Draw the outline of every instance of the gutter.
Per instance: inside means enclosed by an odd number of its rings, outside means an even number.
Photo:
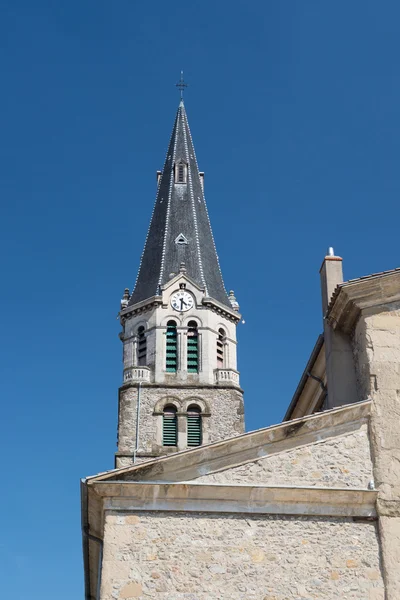
[[[291,415],[304,388],[306,384],[309,377],[317,380],[321,384],[320,378],[315,378],[311,373],[312,369],[317,358],[320,352],[324,342],[324,335],[320,334],[317,339],[316,343],[313,349],[302,376],[287,410],[283,418],[282,422],[291,420]]]

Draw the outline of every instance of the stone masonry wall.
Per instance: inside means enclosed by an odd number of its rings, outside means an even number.
[[[222,483],[257,483],[267,485],[280,485],[334,487],[349,487],[366,489],[369,482],[373,477],[367,425],[365,423],[358,431],[332,439],[259,459],[257,461],[199,478],[195,481]]]
[[[144,513],[132,514],[107,514],[105,526],[105,546],[102,571],[101,600],[131,600],[135,599],[178,600],[339,600],[385,600],[379,562],[379,549],[375,522],[354,522],[350,519],[210,514]]]
[[[374,474],[376,486],[379,492],[377,507],[380,518],[380,527],[383,556],[383,565],[387,588],[387,600],[398,600],[400,596],[400,423],[400,303],[392,303],[375,309],[363,310],[354,333],[354,352],[359,386],[364,397],[372,397],[371,418],[371,444],[374,461]],[[397,289],[390,289],[387,295],[396,293]]]
[[[376,469],[375,467],[376,483],[380,490],[380,494],[388,505],[392,501],[399,503],[400,499],[400,344],[400,305],[394,305],[392,311],[378,314],[368,314],[365,310],[356,328],[354,339],[354,346],[359,384],[365,397],[371,396],[372,400],[372,443],[375,448]]]
[[[205,407],[203,422],[203,443],[210,443],[244,433],[244,420],[243,397],[241,392],[233,388],[206,387],[202,388],[168,388],[146,387],[141,387],[140,407],[139,448],[138,454],[144,453],[148,455],[157,456],[164,455],[177,449],[162,447],[162,415],[153,415],[156,405],[176,402],[183,409],[191,403],[198,404]],[[127,454],[133,455],[135,446],[138,387],[127,387],[120,390],[119,436],[118,451]],[[186,448],[186,418],[178,419],[179,432],[178,449],[182,450]],[[132,464],[132,459],[117,459],[117,466],[124,466]]]

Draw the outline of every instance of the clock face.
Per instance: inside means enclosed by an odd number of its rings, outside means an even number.
[[[171,305],[174,310],[181,312],[185,312],[194,307],[194,301],[192,296],[187,291],[181,290],[172,295],[171,300]]]

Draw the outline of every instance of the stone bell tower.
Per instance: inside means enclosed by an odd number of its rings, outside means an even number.
[[[199,171],[184,104],[181,100],[176,116],[163,170],[157,173],[157,196],[135,286],[132,293],[126,288],[121,304],[120,319],[122,327],[120,338],[123,343],[123,383],[119,391],[118,448],[116,455],[116,467],[126,466],[136,461],[159,456],[244,433],[243,393],[240,387],[236,361],[236,326],[240,319],[239,308],[233,293],[226,294],[204,197],[204,174]]]

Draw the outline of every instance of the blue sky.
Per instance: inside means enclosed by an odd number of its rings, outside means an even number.
[[[0,0],[0,69],[2,80],[0,99],[1,289],[1,324],[2,474],[0,560],[0,596],[21,600],[63,600],[83,597],[80,534],[79,478],[112,467],[116,441],[117,391],[121,381],[121,354],[117,316],[122,289],[134,283],[155,195],[155,172],[162,167],[178,101],[174,85],[182,68],[190,85],[186,95],[186,106],[200,167],[206,174],[206,196],[226,286],[235,290],[246,323],[239,327],[239,362],[249,430],[280,421],[322,326],[318,271],[328,245],[343,257],[346,279],[399,266],[400,73],[398,68],[400,7],[398,2],[294,0],[193,2],[183,3],[115,1]]]

